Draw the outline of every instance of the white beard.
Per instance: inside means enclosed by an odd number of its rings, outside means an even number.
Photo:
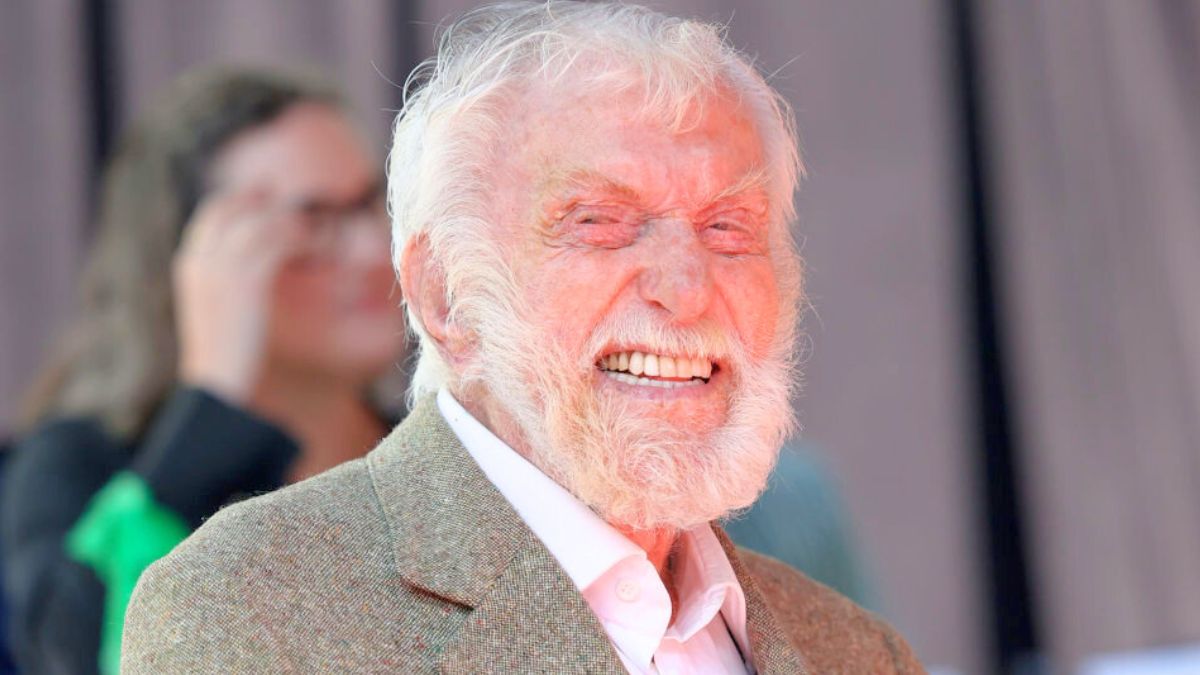
[[[575,495],[608,522],[636,530],[667,529],[684,530],[750,506],[761,493],[783,443],[796,424],[790,398],[796,377],[794,310],[786,308],[768,355],[755,361],[729,332],[707,323],[686,329],[671,329],[644,315],[609,320],[595,330],[584,353],[572,357],[518,313],[511,297],[504,302],[471,303],[479,313],[470,322],[479,340],[479,352],[460,384],[481,384],[512,419],[523,433],[522,448],[536,466]],[[637,405],[598,394],[593,383],[600,348],[609,344],[646,344],[656,352],[711,356],[725,364],[734,380],[724,423],[715,429],[696,431],[689,425],[671,425],[660,417],[647,416]]]

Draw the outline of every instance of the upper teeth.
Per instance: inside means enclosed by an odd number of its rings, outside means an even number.
[[[600,366],[609,371],[628,372],[636,376],[642,376],[687,379],[697,377],[707,379],[712,375],[712,362],[707,359],[664,355],[634,351],[609,354],[601,359]]]

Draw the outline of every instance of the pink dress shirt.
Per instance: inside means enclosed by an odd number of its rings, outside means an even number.
[[[437,398],[440,412],[483,472],[562,566],[600,621],[626,668],[633,674],[753,673],[746,624],[745,595],[719,542],[707,524],[681,533],[673,561],[673,577],[680,605],[672,623],[670,597],[657,572],[641,549],[484,427],[443,388]]]

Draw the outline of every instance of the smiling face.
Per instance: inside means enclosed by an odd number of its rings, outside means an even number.
[[[521,316],[467,316],[478,344],[473,360],[483,384],[459,395],[503,438],[610,521],[638,528],[692,526],[751,503],[761,489],[792,416],[788,399],[795,286],[780,281],[792,255],[781,223],[773,221],[762,142],[748,113],[729,98],[714,95],[692,109],[695,123],[679,134],[658,121],[634,116],[642,102],[636,92],[599,99],[545,90],[520,98],[528,112],[496,155],[505,159],[494,173],[494,235],[520,295],[511,304]]]
[[[570,354],[585,354],[597,366],[591,378],[597,396],[625,401],[671,425],[708,433],[727,421],[729,396],[736,374],[730,372],[730,342],[742,344],[751,356],[764,356],[775,333],[780,300],[771,253],[769,213],[761,142],[749,117],[723,100],[709,100],[693,130],[673,135],[660,124],[634,119],[625,111],[638,109],[632,93],[627,100],[538,101],[524,143],[519,144],[497,193],[508,196],[509,234],[526,239],[513,264],[516,278],[544,329]]]

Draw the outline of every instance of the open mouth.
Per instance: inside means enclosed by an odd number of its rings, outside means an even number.
[[[658,387],[666,389],[699,386],[707,383],[720,368],[708,358],[660,354],[636,351],[623,351],[607,354],[599,359],[597,366],[605,375],[619,382],[631,385]]]

